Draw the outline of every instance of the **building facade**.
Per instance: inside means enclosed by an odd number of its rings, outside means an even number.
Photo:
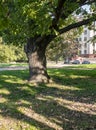
[[[92,58],[96,57],[96,42],[92,41],[92,38],[96,35],[96,31],[94,31],[96,28],[96,22],[94,22],[93,25],[94,30],[89,30],[88,27],[84,27],[84,30],[80,37],[79,36],[78,40],[80,44],[79,51],[79,55],[82,57],[87,57],[91,58],[92,56]]]

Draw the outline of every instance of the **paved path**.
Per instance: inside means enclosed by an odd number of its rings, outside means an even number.
[[[73,65],[73,64],[55,64],[55,65],[49,65],[47,66],[48,68],[62,68],[62,67],[65,67],[67,69],[91,70],[96,68],[78,68],[78,67],[75,67],[75,66],[77,66],[77,65]],[[25,70],[28,69],[28,66],[14,66],[14,67],[4,67],[4,68],[0,68],[0,71],[4,71],[4,70]],[[74,66],[74,67],[73,67]],[[68,67],[68,68],[67,68]]]
[[[11,67],[12,66],[8,67],[0,68],[0,71],[9,70],[24,70],[28,69],[28,66],[17,66]],[[52,64],[54,65],[50,64],[52,65],[47,65],[48,68],[61,68],[66,66],[70,66],[70,67],[74,65],[68,64]]]
[[[18,66],[20,67],[8,67],[0,68],[0,71],[9,70],[24,70],[28,69],[28,67],[24,67]]]

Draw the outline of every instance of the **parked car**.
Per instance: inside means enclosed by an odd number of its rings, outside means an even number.
[[[74,64],[80,64],[80,61],[79,60],[75,60],[71,63]]]
[[[85,60],[81,63],[84,64],[90,64],[90,61]]]

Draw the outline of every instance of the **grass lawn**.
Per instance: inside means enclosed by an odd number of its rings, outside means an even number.
[[[28,64],[26,63],[0,63],[0,68],[11,67],[13,67],[24,66],[28,66]]]
[[[76,64],[71,66],[69,67],[71,68],[76,68],[79,69],[77,68],[86,69],[96,69],[96,64]],[[70,68],[68,67],[70,66],[66,66],[66,68]]]
[[[48,69],[48,71],[54,81],[54,83],[46,84],[41,84],[37,86],[32,85],[25,82],[26,78],[28,78],[28,72],[27,70],[5,71],[1,71],[0,74],[0,130],[96,130],[96,69],[89,70],[71,69],[61,68],[63,69]]]

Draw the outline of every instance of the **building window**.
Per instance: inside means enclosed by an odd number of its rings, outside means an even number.
[[[82,48],[82,44],[79,44],[78,47],[79,48],[81,49]]]
[[[84,54],[87,54],[87,50],[84,50]]]
[[[87,43],[84,44],[85,48],[87,47]]]
[[[84,32],[85,36],[87,34],[87,30],[85,30]]]
[[[79,41],[82,41],[81,37],[80,39],[79,37]]]
[[[87,37],[84,37],[84,41],[87,41]]]
[[[78,38],[74,39],[76,40],[77,43],[79,39]]]

